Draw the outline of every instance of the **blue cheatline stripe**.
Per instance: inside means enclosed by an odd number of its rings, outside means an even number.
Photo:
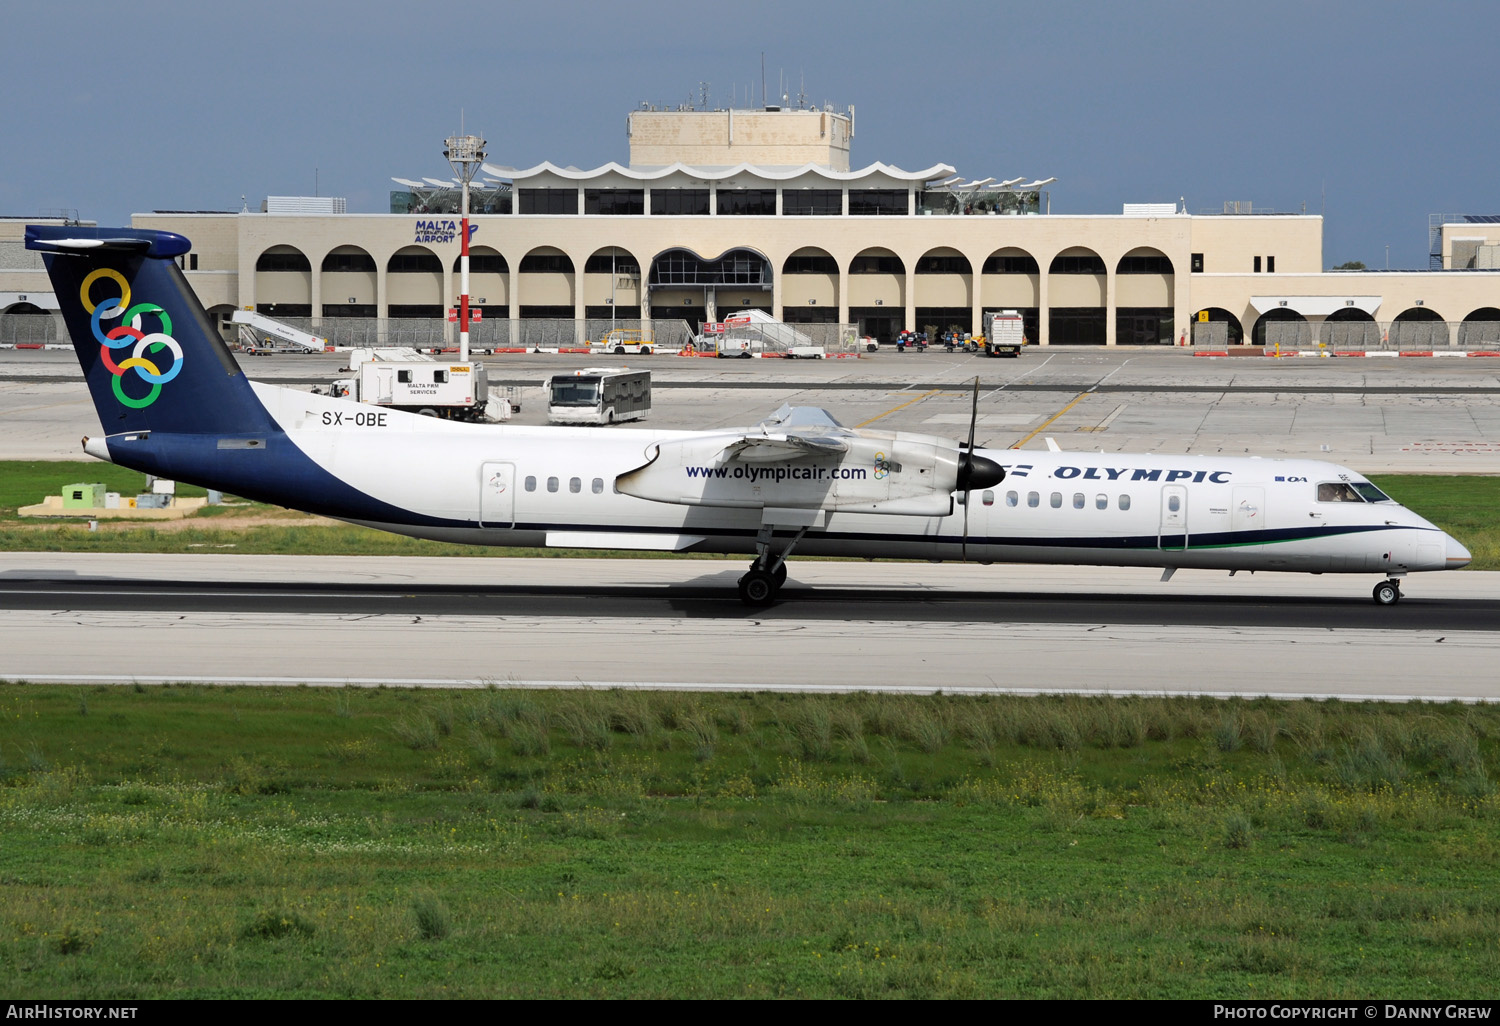
[[[1163,536],[1158,545],[1158,536],[1013,537],[971,536],[966,540],[969,545],[1064,548],[1086,548],[1123,551],[1157,551],[1176,552],[1223,548],[1238,548],[1394,530],[1436,530],[1395,525],[1350,525],[1216,533],[1191,536],[1186,551],[1181,546],[1181,536]],[[704,535],[710,537],[749,537],[756,532],[752,529],[685,525],[655,526],[561,522],[517,521],[504,526],[484,529],[540,532],[565,531],[616,534]],[[923,536],[905,534],[823,531],[807,535],[822,540],[911,543],[963,544],[963,538],[957,535]],[[791,536],[795,530],[778,531],[779,536]]]

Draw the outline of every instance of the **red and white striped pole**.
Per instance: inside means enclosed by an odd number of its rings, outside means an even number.
[[[459,359],[461,364],[467,364],[469,360],[469,259],[468,184],[467,179],[463,185],[461,228],[462,237],[460,266],[461,288],[459,316]]]
[[[470,325],[469,294],[470,285],[469,274],[470,239],[469,216],[469,184],[486,156],[483,148],[486,141],[476,136],[464,135],[447,139],[444,155],[459,178],[461,185],[461,235],[459,328],[460,342],[459,349],[460,363],[469,362],[469,329]]]

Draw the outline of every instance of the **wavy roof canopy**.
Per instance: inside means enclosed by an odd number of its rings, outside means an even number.
[[[638,181],[656,181],[678,173],[705,180],[718,180],[746,174],[773,181],[786,181],[812,174],[830,181],[848,182],[879,175],[910,182],[924,182],[953,175],[956,171],[951,165],[937,164],[925,170],[910,172],[878,161],[860,170],[840,172],[812,163],[793,168],[759,166],[746,163],[730,166],[691,166],[678,162],[659,168],[635,169],[612,162],[591,170],[560,167],[548,161],[524,170],[484,164],[481,169],[488,175],[517,181],[546,174],[577,181],[593,179],[613,173]]]

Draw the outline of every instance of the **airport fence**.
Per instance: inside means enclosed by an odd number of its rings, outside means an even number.
[[[1310,321],[1266,321],[1261,327],[1264,347],[1296,350],[1323,347],[1336,350],[1414,351],[1500,348],[1500,320],[1456,322],[1434,321]],[[1195,347],[1215,349],[1238,343],[1261,343],[1247,334],[1241,339],[1231,339],[1227,322],[1194,322],[1191,340]]]
[[[471,323],[470,344],[473,349],[559,349],[580,348],[603,342],[614,331],[623,332],[625,342],[644,341],[665,351],[677,351],[697,342],[695,326],[682,319],[609,319],[499,318]],[[335,347],[402,348],[454,347],[458,344],[458,325],[450,322],[424,319],[283,318],[281,322],[326,339]],[[830,352],[855,352],[857,337],[856,327],[845,323],[731,325],[728,337],[750,340],[758,351],[783,352],[795,346],[819,346]]]

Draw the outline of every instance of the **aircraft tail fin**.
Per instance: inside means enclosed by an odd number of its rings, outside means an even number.
[[[237,434],[270,430],[273,424],[179,268],[175,258],[188,252],[192,244],[181,235],[149,230],[49,225],[27,225],[25,248],[41,252],[69,333],[106,435],[132,431]]]

